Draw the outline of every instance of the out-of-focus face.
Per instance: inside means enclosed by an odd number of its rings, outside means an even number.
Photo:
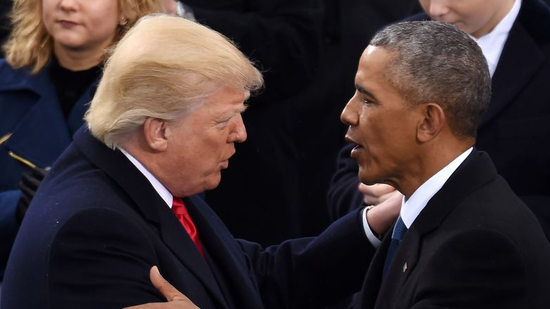
[[[434,20],[445,22],[453,24],[463,31],[477,38],[479,38],[489,33],[506,15],[513,6],[514,0],[419,0],[424,11]]]
[[[47,30],[54,40],[54,50],[63,49],[82,51],[104,49],[109,46],[115,36],[118,24],[121,20],[118,0],[42,0],[43,16],[43,22]]]
[[[178,121],[168,125],[169,130],[168,145],[164,158],[165,164],[164,169],[171,172],[169,181],[164,185],[176,196],[189,196],[217,187],[221,179],[221,170],[228,168],[228,160],[235,152],[234,142],[243,142],[248,138],[241,114],[247,108],[244,104],[247,94],[245,90],[225,87],[219,90],[209,97],[204,104],[200,106]]]
[[[409,174],[407,168],[414,165],[414,159],[416,155],[416,126],[421,118],[414,108],[408,107],[406,101],[387,79],[385,75],[386,68],[393,55],[381,47],[368,46],[361,57],[355,80],[356,86],[356,92],[347,104],[341,115],[341,121],[349,126],[345,139],[357,145],[351,152],[351,157],[357,161],[359,166],[359,178],[364,184],[387,183],[399,188],[405,176]]]

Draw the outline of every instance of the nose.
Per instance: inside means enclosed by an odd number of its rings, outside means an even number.
[[[239,115],[235,116],[235,126],[231,133],[229,135],[229,141],[227,142],[236,142],[240,143],[244,142],[247,138],[247,132],[241,115],[239,114]]]
[[[357,113],[354,100],[355,96],[349,100],[349,101],[344,108],[341,114],[340,118],[343,123],[347,125],[354,126],[358,124],[359,115]]]
[[[60,3],[61,10],[62,9],[66,11],[74,11],[76,8],[78,0],[61,0]]]
[[[425,8],[428,14],[431,18],[436,19],[449,13],[449,9],[448,6],[446,2],[448,0],[433,0],[429,1],[428,6],[429,7]]]

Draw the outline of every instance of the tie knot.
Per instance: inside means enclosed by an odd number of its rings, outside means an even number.
[[[392,239],[401,240],[407,230],[407,229],[401,217],[399,217],[395,225],[394,230],[392,235]]]
[[[186,215],[187,213],[187,209],[181,198],[175,197],[173,199],[172,210],[174,214],[179,215]]]

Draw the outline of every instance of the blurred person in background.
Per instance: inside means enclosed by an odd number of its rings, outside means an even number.
[[[83,123],[83,116],[94,93],[101,75],[101,65],[105,58],[106,49],[119,40],[124,34],[140,17],[153,12],[162,11],[156,0],[122,0],[118,1],[104,0],[89,1],[81,0],[15,0],[11,15],[12,29],[4,48],[6,58],[0,60],[0,171],[0,278],[2,278],[10,250],[20,223],[47,169],[72,141],[72,136]]]

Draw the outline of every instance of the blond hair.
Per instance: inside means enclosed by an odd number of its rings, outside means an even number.
[[[14,0],[11,16],[12,30],[8,39],[3,48],[6,56],[6,60],[12,68],[17,69],[25,67],[30,68],[32,74],[38,73],[49,61],[53,52],[53,39],[46,29],[42,17],[42,0]],[[123,25],[119,25],[117,29],[117,33],[112,43],[118,42],[122,37],[136,22],[141,17],[148,14],[161,11],[161,7],[157,0],[119,0],[119,7],[121,15],[128,21]]]
[[[114,148],[120,145],[126,140],[150,117],[168,120],[178,119],[202,102],[207,97],[222,87],[228,86],[250,92],[263,86],[263,76],[231,41],[219,33],[197,23],[178,17],[156,14],[140,20],[116,46],[105,67],[104,74],[85,118],[92,134],[108,146]]]

